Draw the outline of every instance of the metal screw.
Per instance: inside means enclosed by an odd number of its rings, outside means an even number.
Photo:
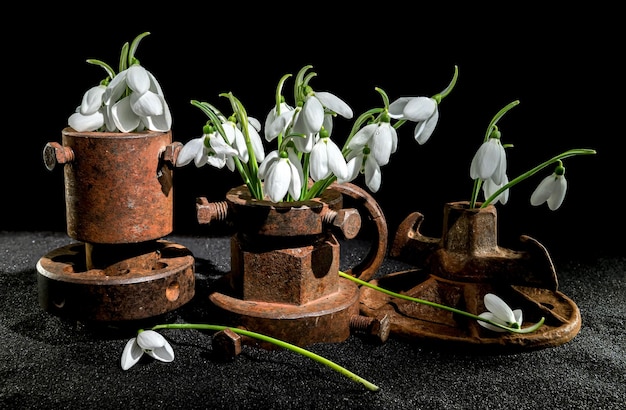
[[[352,315],[349,323],[351,330],[364,333],[374,337],[382,343],[386,342],[390,334],[390,321],[388,315],[384,315],[381,319],[360,315]]]
[[[64,164],[70,162],[74,160],[74,154],[73,150],[69,147],[65,147],[56,142],[50,142],[45,145],[43,152],[43,157],[44,163],[47,169],[51,171],[55,168],[56,164]]]
[[[343,237],[343,239],[352,239],[356,237],[361,227],[361,218],[357,209],[353,208],[343,208],[337,211],[333,210],[329,208],[325,208],[326,210],[322,217],[324,223],[329,224],[337,230]]]
[[[213,202],[209,202],[206,197],[199,197],[196,201],[197,220],[201,224],[209,224],[214,221],[225,221],[228,216],[228,203],[225,201]]]

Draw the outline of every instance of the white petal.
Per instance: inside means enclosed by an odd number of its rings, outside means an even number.
[[[533,192],[531,196],[530,201],[531,205],[536,206],[540,205],[547,201],[551,194],[553,190],[553,185],[556,177],[555,173],[546,177],[541,181]]]
[[[473,157],[470,168],[470,175],[473,180],[479,178],[483,180],[490,179],[500,162],[500,151],[497,145],[491,141],[491,138],[482,144],[481,145]]]
[[[479,320],[478,319],[478,324],[490,330],[498,332],[507,332],[507,330],[493,325],[490,323]],[[484,312],[478,315],[479,316],[488,320],[490,320],[496,323],[497,323],[505,325],[507,324],[503,323],[496,317],[490,312]]]
[[[81,132],[95,131],[104,125],[104,117],[101,111],[97,112],[87,116],[83,115],[79,112],[76,112],[69,117],[68,121],[68,125],[76,131]]]
[[[415,140],[421,145],[428,141],[428,140],[434,131],[438,122],[439,116],[439,111],[436,105],[433,115],[423,122],[418,124],[415,131],[414,136]]]
[[[166,339],[159,333],[155,331],[151,330],[146,330],[141,332],[137,336],[137,343],[141,348],[145,350],[149,350],[159,348],[165,346],[167,343]]]
[[[166,341],[164,345],[155,349],[146,351],[146,354],[160,361],[165,362],[172,362],[174,359],[174,352],[170,344]]]
[[[267,194],[273,202],[280,202],[288,192],[291,177],[289,164],[286,159],[280,158],[272,164],[272,166],[268,168],[264,186]]]
[[[416,97],[401,97],[396,100],[390,104],[388,111],[391,118],[398,119],[404,118],[403,112],[405,107],[409,101]]]
[[[501,298],[496,295],[491,293],[487,293],[484,298],[484,303],[486,308],[497,318],[504,323],[509,324],[516,322],[515,317],[512,310]]]
[[[416,97],[409,100],[404,107],[403,112],[404,118],[405,118],[411,121],[418,122],[424,121],[431,117],[436,110],[437,106],[436,102],[432,98],[424,97]]]
[[[326,143],[327,147],[328,167],[337,178],[346,178],[348,174],[348,170],[346,162],[341,151],[337,145],[331,140]]]
[[[329,174],[328,161],[328,155],[326,147],[326,142],[321,138],[313,147],[310,158],[310,172],[312,179],[316,181],[325,178]]]
[[[567,182],[564,176],[558,176],[554,184],[554,187],[552,193],[548,199],[547,202],[549,209],[554,211],[560,207],[564,199],[566,193],[567,187]]]
[[[193,139],[188,142],[183,146],[178,155],[176,162],[176,166],[179,167],[189,164],[193,159],[198,167],[199,160],[197,159],[203,156],[207,156],[205,154],[204,136],[197,138]]]
[[[130,103],[130,97],[126,97],[116,103],[111,108],[111,115],[116,127],[122,132],[131,132],[138,128],[141,121],[139,116],[133,112]]]
[[[316,92],[315,97],[321,102],[323,106],[347,119],[351,119],[353,116],[353,112],[349,105],[341,99],[333,94],[328,92]]]
[[[134,64],[128,68],[127,72],[126,81],[128,87],[135,93],[142,94],[146,93],[149,89],[151,84],[151,79],[147,72],[145,68],[137,64]]]
[[[142,94],[134,92],[130,95],[130,100],[132,109],[138,116],[158,116],[163,114],[163,101],[162,97],[152,92],[148,91]]]
[[[390,156],[392,149],[393,141],[391,132],[389,131],[389,127],[384,127],[378,126],[372,137],[370,141],[369,146],[371,150],[371,155],[373,155],[380,167],[381,166],[386,165],[389,161]]]
[[[520,309],[514,309],[513,312],[515,319],[516,323],[521,327],[523,323],[523,311]]]
[[[351,139],[348,144],[348,148],[352,150],[360,149],[369,143],[374,134],[378,129],[378,124],[368,124],[355,133]]]
[[[144,352],[142,348],[136,343],[136,338],[132,338],[126,344],[121,357],[121,366],[123,370],[127,370],[136,364],[140,359]]]
[[[258,173],[260,179],[265,179],[269,171],[272,167],[274,162],[280,159],[278,150],[274,150],[269,153],[262,162],[259,166]]]
[[[370,190],[374,193],[378,191],[380,187],[382,179],[380,168],[378,164],[372,156],[368,156],[365,163],[365,169],[364,171],[366,184]]]
[[[319,99],[312,96],[307,97],[294,126],[294,132],[305,134],[313,133],[314,134],[319,132],[324,120],[324,109]]]
[[[263,144],[260,136],[254,126],[250,121],[248,124],[248,129],[250,141],[255,155],[256,161],[260,162],[264,160],[265,156]],[[259,124],[257,120],[257,122],[260,127],[260,122]]]
[[[162,96],[159,96],[162,102],[163,112],[161,115],[157,115],[142,117],[142,120],[145,124],[147,129],[154,131],[166,132],[171,129],[172,119],[170,111],[168,106],[165,100]]]
[[[103,95],[107,87],[100,85],[90,88],[84,95],[80,107],[80,113],[86,116],[91,115],[99,111],[103,104]]]
[[[119,100],[127,89],[126,80],[127,70],[124,70],[116,75],[107,86],[105,92],[103,96],[103,102],[108,105],[112,105]]]

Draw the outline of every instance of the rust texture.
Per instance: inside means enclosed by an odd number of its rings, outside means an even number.
[[[378,318],[388,315],[391,323],[391,333],[400,337],[456,348],[468,348],[494,353],[529,350],[559,345],[571,340],[580,330],[581,322],[580,312],[573,301],[557,290],[558,284],[555,268],[548,252],[539,242],[527,236],[520,236],[523,250],[511,250],[499,246],[497,240],[497,215],[495,207],[489,206],[483,209],[468,209],[468,202],[447,203],[444,209],[442,238],[434,238],[423,235],[418,231],[424,216],[417,212],[408,216],[398,229],[389,256],[413,265],[415,269],[393,273],[369,282],[397,293],[463,310],[478,315],[486,310],[483,301],[485,293],[495,293],[514,309],[522,308],[526,326],[545,317],[545,324],[533,333],[521,334],[492,332],[479,325],[476,320],[434,307],[390,296],[366,287],[361,287],[360,310],[362,314]]]
[[[343,196],[339,191],[328,188],[321,197],[312,200],[287,203],[276,203],[252,199],[246,186],[232,188],[227,194],[225,204],[211,206],[204,199],[197,202],[198,218],[200,223],[228,217],[235,225],[236,231],[231,240],[231,271],[210,290],[209,300],[233,325],[275,337],[300,346],[323,342],[340,342],[350,337],[352,317],[359,315],[359,290],[354,282],[339,277],[340,245],[333,231],[348,239],[355,237],[361,227],[361,217],[357,210],[343,207]],[[235,350],[241,341],[226,337],[226,355]],[[274,348],[273,344],[254,341],[255,345],[265,348]]]
[[[88,269],[85,262],[87,258],[86,245],[81,243],[74,243],[50,252],[39,260],[37,265],[38,279],[39,303],[48,313],[71,318],[99,322],[113,322],[143,319],[159,315],[177,308],[190,301],[195,294],[194,259],[190,251],[180,245],[162,240],[149,244],[144,244],[129,250],[127,245],[111,245],[102,250],[96,244],[92,253],[96,259],[95,268]]]
[[[76,132],[66,127],[62,132],[63,150],[49,144],[44,150],[44,157],[48,153],[48,159],[44,159],[49,167],[52,155],[63,160],[64,164],[67,228],[68,235],[78,241],[107,244],[140,242],[158,239],[172,232],[173,222],[172,164],[162,156],[175,157],[176,147],[171,146],[172,140],[171,132],[144,132],[130,133]],[[73,158],[68,160],[66,152],[72,152]]]

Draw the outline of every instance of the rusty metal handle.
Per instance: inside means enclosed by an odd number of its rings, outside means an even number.
[[[367,192],[361,188],[351,183],[341,183],[343,184],[332,183],[331,188],[337,190],[342,194],[353,199],[357,207],[362,207],[366,211],[369,218],[365,217],[362,220],[374,222],[375,226],[376,237],[371,239],[373,242],[366,258],[357,265],[346,271],[346,273],[365,281],[369,280],[373,277],[384,260],[387,252],[388,234],[388,229],[385,217],[380,206],[374,198]]]

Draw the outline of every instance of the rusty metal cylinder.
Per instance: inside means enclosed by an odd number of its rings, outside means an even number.
[[[171,132],[154,132],[150,131],[130,133],[79,132],[66,127],[62,132],[63,146],[72,150],[73,154],[72,160],[64,164],[67,233],[71,237],[82,242],[108,244],[135,243],[158,239],[171,233],[173,229],[173,203],[172,164],[163,159],[162,153],[172,141]]]

